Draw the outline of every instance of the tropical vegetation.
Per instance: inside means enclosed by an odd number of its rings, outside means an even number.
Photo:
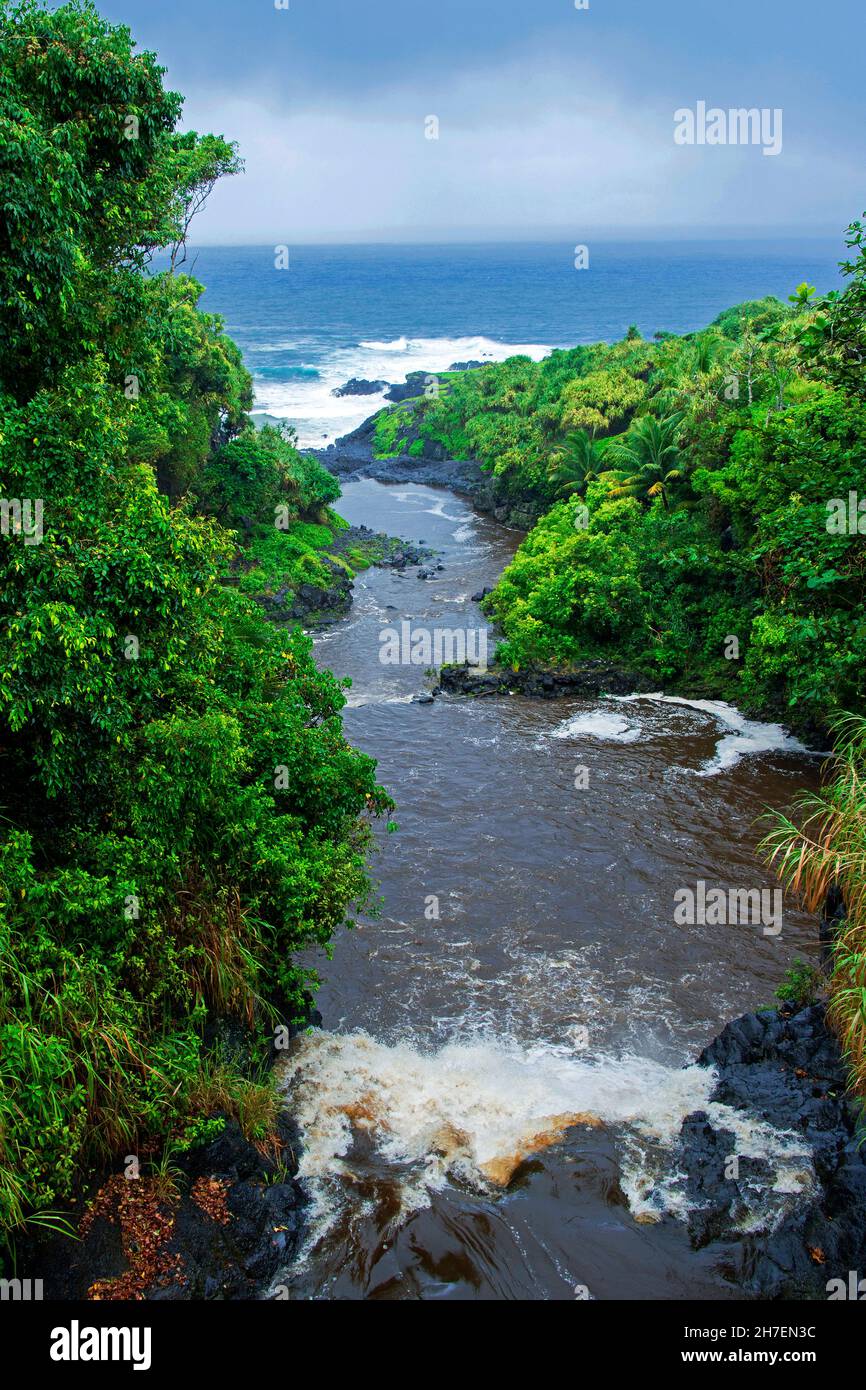
[[[341,727],[342,688],[314,666],[307,637],[267,625],[257,601],[231,581],[240,548],[257,542],[275,567],[274,546],[308,568],[332,526],[336,484],[279,432],[253,430],[251,379],[219,318],[198,309],[201,286],[181,270],[190,221],[218,177],[239,169],[237,151],[221,137],[177,132],[182,98],[167,89],[154,54],[136,51],[128,29],[106,23],[87,0],[47,9],[33,0],[0,0],[0,501],[0,1239],[31,1225],[51,1224],[97,1165],[200,1137],[216,1102],[245,1116],[256,1139],[268,1121],[258,1069],[280,1020],[304,1020],[309,980],[295,960],[300,947],[327,943],[370,891],[365,865],[369,818],[387,808],[372,760],[348,746]],[[248,1064],[215,1056],[214,1043],[226,1019],[249,1030]]]

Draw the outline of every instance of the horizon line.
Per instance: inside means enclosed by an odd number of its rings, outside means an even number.
[[[188,242],[188,250],[241,248],[308,247],[413,247],[506,246],[572,245],[576,233],[558,236],[550,234],[530,236],[466,236],[437,239],[430,237],[414,237],[400,238],[380,235],[368,238],[352,237],[346,239],[306,237],[279,241],[241,238],[210,239]],[[687,229],[677,235],[673,228],[639,234],[606,230],[580,233],[584,238],[595,241],[639,246],[649,242],[706,243],[771,242],[836,241],[844,252],[844,232],[815,230],[795,232],[762,228],[752,230],[717,229]]]

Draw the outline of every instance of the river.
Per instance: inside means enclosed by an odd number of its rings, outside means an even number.
[[[396,832],[378,827],[372,867],[381,907],[336,942],[332,960],[309,957],[324,978],[318,1001],[325,1027],[302,1037],[285,1068],[287,1098],[304,1137],[300,1174],[310,1198],[309,1237],[302,1259],[278,1278],[299,1299],[737,1299],[718,1250],[693,1251],[687,1238],[673,1152],[682,1118],[707,1105],[713,1074],[690,1063],[732,1017],[769,1002],[793,958],[817,954],[816,924],[787,904],[778,935],[756,923],[676,925],[673,894],[696,883],[753,889],[777,886],[754,852],[765,807],[788,805],[819,765],[776,727],[748,722],[728,707],[653,698],[541,701],[514,698],[413,700],[427,686],[423,666],[382,664],[382,631],[407,619],[416,630],[483,628],[486,620],[470,595],[495,581],[521,540],[448,490],[361,480],[346,483],[339,509],[347,520],[432,546],[442,567],[433,578],[377,567],[358,576],[351,614],[315,637],[318,663],[352,679],[344,720],[348,739],[378,760],[380,779],[396,800]],[[739,1152],[771,1156],[779,1178],[773,1192],[756,1193],[751,1224],[769,1221],[808,1181],[783,1135],[733,1119]]]

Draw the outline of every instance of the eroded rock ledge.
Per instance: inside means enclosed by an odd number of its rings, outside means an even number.
[[[837,1041],[827,1025],[824,1006],[816,1003],[793,1013],[771,1011],[748,1014],[730,1023],[699,1057],[699,1065],[716,1067],[719,1079],[709,1101],[729,1107],[749,1123],[756,1119],[790,1135],[793,1149],[807,1155],[803,1167],[814,1171],[804,1193],[764,1229],[743,1233],[756,1194],[769,1193],[778,1179],[774,1163],[766,1158],[740,1157],[737,1178],[725,1176],[736,1147],[734,1132],[702,1110],[685,1118],[675,1160],[690,1207],[689,1234],[696,1249],[714,1242],[728,1242],[731,1274],[747,1296],[775,1299],[828,1299],[828,1281],[839,1278],[847,1283],[850,1270],[866,1276],[866,1161],[857,1139],[859,1108],[846,1092],[846,1070]]]
[[[594,698],[605,694],[624,695],[635,693],[649,693],[659,689],[659,683],[641,674],[602,660],[585,662],[578,668],[560,671],[540,668],[527,668],[519,670],[494,666],[484,670],[466,663],[443,667],[440,672],[438,689],[449,694],[476,697],[517,693],[538,698],[552,699],[565,697]]]

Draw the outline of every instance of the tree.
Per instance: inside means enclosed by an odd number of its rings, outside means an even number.
[[[4,524],[0,554],[0,1237],[73,1195],[93,1166],[185,1136],[202,1116],[203,1054],[221,1016],[256,1025],[249,1047],[263,1053],[274,1016],[304,1017],[309,972],[295,962],[303,945],[326,945],[370,890],[365,864],[370,818],[389,806],[370,759],[347,745],[341,722],[342,687],[313,663],[310,639],[270,627],[256,603],[222,582],[238,548],[236,535],[193,508],[191,493],[209,484],[214,511],[229,516],[252,503],[263,512],[286,496],[319,512],[338,490],[335,480],[273,431],[256,436],[249,427],[250,377],[220,322],[196,307],[201,288],[186,275],[150,273],[152,252],[180,244],[216,173],[230,171],[235,159],[221,138],[177,135],[180,98],[164,90],[154,54],[136,54],[128,29],[106,24],[85,0],[48,11],[31,0],[0,2],[0,162],[5,216],[0,226],[0,468],[4,497],[38,502],[40,522],[31,544]]]
[[[177,226],[177,235],[171,247],[170,264],[172,271],[186,260],[186,244],[191,222],[204,207],[218,180],[223,177],[241,172],[243,165],[237,153],[237,146],[212,135],[199,136],[192,131],[176,138],[174,148],[177,170],[175,174],[176,186],[173,215]]]
[[[841,262],[841,270],[849,282],[843,293],[833,291],[818,302],[814,319],[801,333],[801,343],[806,352],[824,371],[832,383],[862,398],[866,397],[866,212],[863,217],[850,224],[846,236],[846,246],[857,251],[856,257]]]
[[[699,334],[694,339],[691,364],[692,369],[696,375],[708,375],[714,367],[730,353],[733,344],[715,329]]]
[[[577,430],[570,433],[563,443],[551,450],[548,468],[548,476],[556,488],[557,496],[566,496],[584,493],[588,483],[597,479],[603,458],[602,450],[593,435],[584,430]]]
[[[669,508],[671,487],[684,478],[678,441],[678,431],[683,418],[680,412],[658,420],[654,415],[642,416],[634,423],[624,441],[613,443],[608,447],[607,456],[612,462],[623,464],[623,470],[616,475],[611,495],[617,497],[634,497],[647,501],[660,496],[665,508]]]
[[[204,201],[216,177],[239,168],[235,149],[219,137],[176,133],[183,99],[162,87],[163,70],[152,53],[135,54],[129,29],[104,22],[89,0],[74,0],[50,12],[33,0],[0,0],[0,174],[4,214],[0,227],[0,387],[21,399],[41,385],[55,380],[65,364],[76,357],[84,340],[97,341],[110,301],[120,301],[118,317],[128,318],[144,286],[121,271],[141,269],[159,247],[183,245],[191,218]]]

